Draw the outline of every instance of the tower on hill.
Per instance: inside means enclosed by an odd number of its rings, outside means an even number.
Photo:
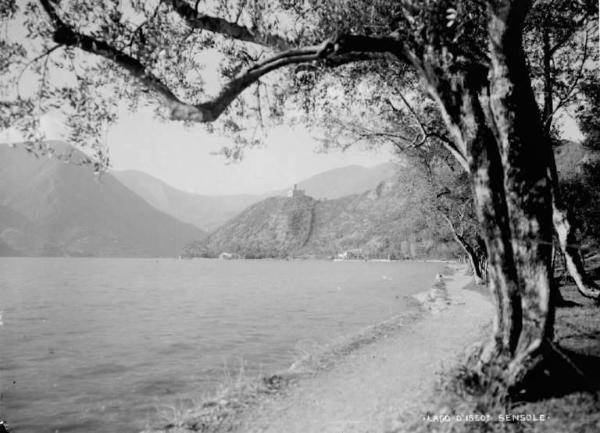
[[[303,197],[306,195],[304,190],[300,189],[297,188],[297,184],[294,184],[293,188],[288,191],[287,193],[287,197],[294,198],[299,197]]]

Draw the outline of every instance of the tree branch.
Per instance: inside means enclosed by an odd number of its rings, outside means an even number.
[[[170,3],[173,9],[190,27],[205,30],[216,33],[238,40],[253,43],[282,51],[297,46],[297,43],[278,35],[262,33],[255,29],[250,29],[235,22],[231,22],[219,17],[215,17],[199,13],[196,8],[192,6],[185,0],[171,0]]]
[[[23,76],[29,67],[34,63],[43,58],[48,56],[57,49],[61,48],[61,44],[56,44],[31,60],[25,65],[17,77],[15,81],[18,93],[20,94],[20,87],[19,89],[20,82]]]
[[[463,249],[468,256],[471,261],[472,266],[478,266],[475,262],[476,253],[472,246],[467,241],[462,234],[459,234],[454,224],[448,215],[442,209],[438,207],[438,211],[442,217],[447,223],[455,239]],[[477,268],[473,268],[474,273],[477,273]]]
[[[550,55],[553,55],[558,50],[564,46],[573,36],[578,30],[582,28],[582,27],[592,15],[590,11],[587,11],[579,20],[575,21],[571,29],[558,41],[550,49]]]
[[[573,94],[582,78],[583,78],[586,63],[589,56],[588,49],[588,41],[589,35],[586,33],[583,46],[582,59],[578,70],[576,74],[573,78],[571,84],[563,96],[558,102],[552,113],[549,114],[549,119],[545,119],[545,121],[550,121],[559,109],[562,108]]]
[[[444,145],[457,159],[461,165],[465,166],[466,162],[466,158],[457,146],[449,139],[447,137],[434,132],[429,131],[409,102],[401,93],[398,94],[416,121],[423,137],[418,141],[416,136],[411,147],[418,147],[425,143],[429,138],[435,138],[441,141]],[[389,97],[386,101],[394,111],[400,111],[392,103]]]
[[[39,0],[55,28],[53,39],[58,44],[76,47],[86,52],[100,56],[112,61],[155,93],[170,110],[170,119],[194,122],[212,122],[220,116],[231,102],[253,83],[265,74],[288,65],[316,61],[329,61],[335,66],[354,61],[363,60],[367,57],[388,52],[402,59],[406,59],[404,44],[393,37],[374,38],[363,36],[343,35],[332,41],[326,41],[320,45],[294,49],[283,52],[263,62],[253,66],[227,83],[214,99],[198,104],[192,104],[181,101],[167,85],[152,73],[137,59],[112,46],[106,42],[78,32],[60,18],[51,0]]]

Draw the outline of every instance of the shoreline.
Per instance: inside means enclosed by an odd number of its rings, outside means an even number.
[[[325,432],[338,433],[370,431],[375,427],[377,431],[394,428],[394,415],[399,416],[417,401],[424,401],[433,389],[439,373],[447,362],[455,362],[467,347],[477,341],[490,316],[491,304],[482,294],[464,288],[472,281],[472,277],[465,275],[465,266],[457,263],[446,263],[453,275],[436,278],[431,290],[409,296],[418,307],[416,311],[393,317],[340,340],[315,353],[309,353],[285,370],[267,377],[243,379],[179,414],[176,418],[156,427],[147,429],[142,433],[181,433],[193,431],[286,432]],[[478,312],[473,318],[466,310]],[[410,347],[410,355],[404,351],[405,347]]]

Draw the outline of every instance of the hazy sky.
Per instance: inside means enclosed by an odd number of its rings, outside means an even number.
[[[390,149],[382,149],[376,152],[358,149],[351,149],[345,152],[333,151],[324,154],[315,152],[318,145],[304,129],[281,128],[273,131],[264,147],[248,150],[241,162],[228,164],[222,156],[210,155],[228,143],[222,138],[208,134],[201,127],[185,128],[178,122],[162,122],[154,118],[149,110],[143,110],[135,114],[126,114],[108,131],[107,142],[110,149],[112,167],[116,170],[139,170],[152,175],[179,189],[195,193],[212,195],[252,193],[257,194],[284,188],[313,175],[334,168],[354,164],[369,166],[390,161],[393,157]],[[63,139],[63,123],[57,119],[46,117],[41,124],[48,139]],[[0,134],[0,142],[21,142],[21,137],[13,131],[5,131]]]
[[[318,145],[305,130],[299,129],[280,128],[272,132],[264,148],[248,149],[242,162],[227,164],[223,157],[209,154],[218,150],[226,143],[224,139],[205,133],[202,127],[187,129],[176,123],[163,123],[155,120],[149,112],[144,112],[125,117],[111,129],[108,139],[113,167],[118,170],[131,169],[143,171],[155,176],[180,189],[201,194],[221,194],[262,193],[275,189],[282,189],[310,176],[332,168],[355,164],[369,166],[389,161],[393,157],[389,149],[371,152],[354,149],[343,152],[316,153],[315,149]]]
[[[335,151],[320,153],[315,151],[318,145],[306,130],[283,128],[273,131],[264,147],[248,150],[241,162],[228,164],[223,157],[211,154],[227,144],[226,140],[206,133],[201,126],[186,129],[178,122],[161,122],[153,117],[150,110],[146,109],[134,114],[124,114],[117,124],[112,126],[107,136],[107,143],[110,149],[112,167],[116,170],[139,170],[156,177],[175,187],[189,192],[208,195],[243,194],[260,194],[273,190],[284,189],[301,180],[330,169],[354,164],[368,166],[391,161],[394,157],[390,148],[371,152],[356,147],[345,152]],[[64,131],[61,120],[45,117],[42,121],[42,127],[45,131],[48,139],[62,139]],[[576,140],[581,139],[581,135],[572,118],[562,118],[563,137]],[[0,142],[17,142],[23,139],[13,131],[0,132]]]
[[[227,143],[224,139],[205,133],[202,127],[184,128],[180,123],[159,121],[154,118],[149,109],[135,114],[125,114],[110,130],[107,137],[113,169],[118,170],[139,170],[154,176],[177,188],[194,193],[212,195],[235,194],[257,194],[286,188],[299,181],[318,173],[334,168],[354,164],[370,166],[390,161],[394,158],[390,148],[377,151],[368,151],[357,148],[345,152],[335,151],[320,153],[314,152],[318,145],[305,130],[284,128],[273,131],[264,147],[255,149],[249,149],[241,162],[228,164],[222,156],[210,155]],[[41,124],[49,139],[61,139],[63,134],[62,121],[46,117]],[[567,118],[563,123],[565,138],[580,139],[580,134],[572,119]],[[0,132],[0,142],[17,142],[23,139],[13,131]]]

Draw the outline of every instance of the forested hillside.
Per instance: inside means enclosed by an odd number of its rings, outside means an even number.
[[[191,257],[215,257],[224,252],[248,258],[279,257],[334,257],[346,253],[345,258],[399,258],[454,257],[458,251],[445,227],[438,228],[428,215],[417,215],[415,209],[408,204],[402,188],[398,187],[398,180],[390,179],[379,184],[375,189],[363,194],[348,196],[333,200],[317,200],[309,196],[269,198],[252,206],[203,240],[192,243],[186,248],[185,255]]]

